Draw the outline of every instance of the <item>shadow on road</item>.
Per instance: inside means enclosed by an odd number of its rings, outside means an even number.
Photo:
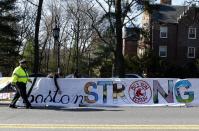
[[[60,111],[64,111],[79,112],[84,112],[91,111],[95,112],[100,111],[125,111],[121,109],[121,107],[119,108],[118,106],[104,107],[63,107],[51,106],[48,106],[44,107],[34,107],[31,109],[28,110],[51,110]],[[0,102],[0,107],[8,107],[9,109],[8,105],[9,107],[9,103]],[[14,110],[26,109],[25,108],[25,107],[19,107]]]
[[[124,111],[120,109],[122,108],[119,109],[118,107],[114,107],[114,110],[113,107],[61,107],[49,106],[47,107],[33,107],[33,109],[40,110],[49,110],[64,111],[79,112],[85,112],[90,111],[88,112],[94,111],[92,112],[101,111]]]

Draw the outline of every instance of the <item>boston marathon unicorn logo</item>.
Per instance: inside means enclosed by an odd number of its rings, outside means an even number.
[[[128,92],[131,100],[136,103],[138,104],[142,104],[147,103],[149,102],[152,96],[152,91],[150,85],[146,82],[142,80],[140,80],[133,82],[130,86]]]

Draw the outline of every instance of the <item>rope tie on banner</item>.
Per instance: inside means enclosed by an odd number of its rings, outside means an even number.
[[[60,88],[58,84],[57,79],[59,77],[54,76],[53,78],[54,80],[55,86],[57,90],[56,91],[60,90]]]
[[[34,79],[30,89],[29,90],[27,96],[29,97],[36,82],[37,78],[38,77],[34,77]]]

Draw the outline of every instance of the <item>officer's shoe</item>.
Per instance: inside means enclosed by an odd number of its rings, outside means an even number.
[[[32,106],[26,106],[26,109],[32,109]]]
[[[14,105],[11,104],[10,103],[9,108],[18,108]]]

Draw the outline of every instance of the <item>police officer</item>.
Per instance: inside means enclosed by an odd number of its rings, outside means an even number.
[[[23,59],[19,61],[20,65],[14,69],[13,73],[12,74],[12,79],[11,83],[13,87],[14,86],[16,90],[16,93],[10,105],[8,106],[11,108],[16,108],[16,105],[15,105],[20,96],[21,96],[26,105],[26,108],[31,108],[31,104],[28,100],[28,98],[26,92],[26,86],[27,82],[32,82],[29,78],[28,73],[26,71],[26,61],[27,60]]]

